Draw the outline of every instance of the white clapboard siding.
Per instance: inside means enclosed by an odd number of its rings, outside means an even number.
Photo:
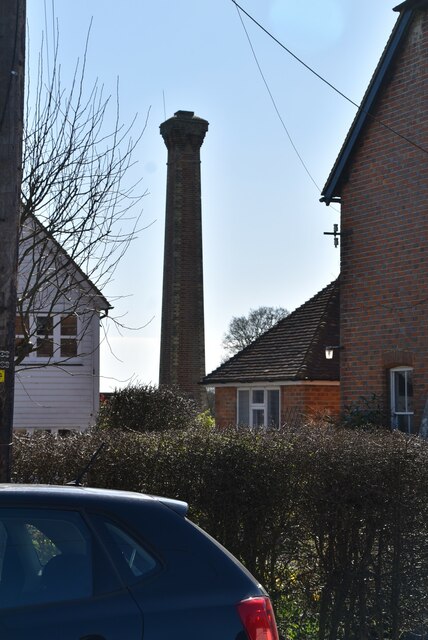
[[[90,329],[87,330],[79,348],[82,355],[77,361],[69,364],[54,365],[38,368],[31,368],[31,359],[27,358],[27,363],[17,367],[15,379],[14,428],[30,430],[39,429],[73,429],[84,430],[94,423],[99,406],[99,318],[97,313],[93,313]]]
[[[44,367],[39,366],[42,360],[33,352],[16,368],[14,411],[14,429],[34,430],[39,429],[73,429],[84,430],[95,421],[99,406],[99,332],[100,312],[107,312],[110,305],[101,293],[44,227],[34,216],[28,216],[22,228],[20,246],[20,261],[18,275],[18,300],[22,301],[24,311],[32,318],[34,328],[35,316],[45,313],[56,315],[76,313],[78,317],[80,329],[86,327],[81,333],[82,338],[78,350],[78,357],[57,365],[50,363]],[[29,309],[24,308],[27,300],[31,302]],[[49,272],[49,278],[44,277]],[[35,293],[31,287],[36,287]],[[65,294],[63,288],[65,282]]]

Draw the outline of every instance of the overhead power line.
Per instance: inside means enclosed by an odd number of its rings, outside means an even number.
[[[247,17],[267,35],[277,44],[303,66],[325,84],[335,92],[359,110],[364,113],[373,120],[392,133],[412,146],[418,149],[428,155],[428,150],[423,147],[406,136],[400,133],[390,126],[374,116],[369,111],[364,109],[317,72],[300,58],[280,41],[240,5],[235,0],[231,0],[240,12],[244,13]]]
[[[236,7],[243,13],[255,24],[275,42],[298,62],[302,65],[314,75],[355,107],[359,108],[360,106],[347,96],[333,85],[295,54],[281,42],[252,16],[241,6],[235,1],[237,0],[232,0]]]
[[[298,150],[288,129],[281,115],[266,78],[263,72],[248,32],[243,21],[238,5],[236,5],[237,12],[251,49],[255,61],[270,98],[277,115],[288,138],[299,160],[311,181],[315,186],[318,192],[322,191],[311,174],[307,166]]]

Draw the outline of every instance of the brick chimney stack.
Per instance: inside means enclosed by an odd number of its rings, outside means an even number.
[[[203,292],[202,232],[201,205],[200,150],[209,125],[207,121],[197,117],[190,111],[177,111],[174,116],[160,125],[160,132],[168,150],[168,158],[164,262],[160,369],[159,384],[177,387],[194,398],[201,408],[206,408],[206,391],[198,383],[205,375],[204,315]]]

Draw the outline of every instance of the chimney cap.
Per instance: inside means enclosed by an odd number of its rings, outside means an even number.
[[[197,116],[195,116],[193,111],[179,110],[171,117],[160,125],[160,132],[165,141],[165,136],[172,132],[180,132],[184,135],[192,134],[193,135],[200,135],[202,136],[200,144],[201,144],[208,129],[209,122]]]
[[[174,116],[178,118],[185,119],[191,119],[194,117],[194,113],[193,111],[179,110],[178,111],[174,113]]]

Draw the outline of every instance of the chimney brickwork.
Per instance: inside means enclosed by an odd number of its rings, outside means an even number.
[[[207,121],[197,117],[191,111],[179,111],[159,127],[168,152],[163,288],[160,369],[159,384],[177,387],[194,398],[201,408],[206,408],[206,390],[198,384],[205,374],[204,313],[203,289],[202,230],[201,205],[200,150],[209,125]]]

